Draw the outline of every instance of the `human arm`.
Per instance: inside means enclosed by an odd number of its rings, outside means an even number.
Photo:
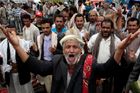
[[[9,30],[9,31],[6,29],[4,28],[6,27],[0,26],[0,28],[5,35],[9,41],[13,46],[21,58],[21,59],[24,63],[28,58],[29,56],[22,47],[21,47],[19,42],[19,38],[16,34],[14,30]]]
[[[53,68],[52,70],[53,66],[53,62],[49,62],[41,60],[37,60],[37,58],[32,56],[29,56],[27,60],[26,59],[25,64],[29,69],[29,71],[35,74],[40,74],[38,75],[44,76],[49,75],[53,73]]]
[[[95,42],[96,39],[98,34],[96,34],[92,36],[89,40],[87,44],[89,51],[92,52],[93,50],[93,49]]]
[[[19,38],[16,34],[15,31],[7,31],[4,29],[3,28],[3,33],[4,33],[11,44],[12,44],[16,51],[22,62],[25,63],[25,64],[29,69],[31,72],[45,76],[45,75],[52,74],[52,70],[53,72],[52,67],[53,69],[52,65],[53,67],[53,62],[44,62],[40,60],[36,60],[38,59],[31,56],[29,56],[25,50],[21,47],[19,42]]]
[[[126,21],[125,18],[122,13],[122,8],[120,7],[117,9],[115,22],[116,24],[115,23],[116,27],[115,25],[116,29],[116,34],[118,34],[118,35],[121,40],[125,38],[126,36],[126,32],[123,31],[123,29],[126,30],[125,23],[126,25]]]
[[[138,78],[140,73],[140,55],[139,55],[135,65],[134,66],[132,71],[129,76],[126,86],[126,93],[128,92],[130,88],[130,84],[135,81],[137,81]]]
[[[124,50],[136,37],[137,39],[137,37],[140,32],[140,28],[138,31],[133,34],[130,33],[128,36],[119,43],[114,55],[114,58],[117,63],[120,64],[120,61],[122,56],[124,52]]]

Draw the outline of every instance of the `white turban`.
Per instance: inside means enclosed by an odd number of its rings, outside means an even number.
[[[86,44],[84,42],[79,36],[75,35],[67,35],[63,37],[60,41],[61,47],[65,41],[73,39],[78,41],[78,42],[82,45]]]

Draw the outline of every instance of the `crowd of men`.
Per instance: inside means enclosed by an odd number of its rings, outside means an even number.
[[[140,58],[139,54],[140,50],[140,4],[138,3],[134,4],[131,9],[128,10],[126,5],[122,4],[116,6],[115,3],[103,2],[96,3],[88,1],[84,2],[81,0],[79,0],[77,5],[70,5],[67,3],[55,3],[45,2],[37,4],[33,2],[29,4],[17,4],[13,2],[7,3],[0,2],[0,30],[5,34],[6,38],[2,39],[0,43],[0,67],[1,71],[0,78],[1,80],[6,82],[8,93],[127,93],[132,92],[131,87],[132,89],[131,83],[138,80],[140,69],[139,63]],[[37,85],[43,86],[44,88],[38,86]]]

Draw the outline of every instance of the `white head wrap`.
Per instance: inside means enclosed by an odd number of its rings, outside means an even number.
[[[84,42],[79,36],[75,35],[67,35],[63,37],[60,41],[61,46],[62,46],[64,42],[68,40],[73,39],[77,40],[81,45],[82,45],[86,44]]]

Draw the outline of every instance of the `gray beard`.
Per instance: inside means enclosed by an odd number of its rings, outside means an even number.
[[[73,65],[79,62],[81,55],[81,54],[75,56],[75,61],[73,62],[69,62],[68,58],[69,56],[65,54],[64,55],[64,56],[68,65]]]

